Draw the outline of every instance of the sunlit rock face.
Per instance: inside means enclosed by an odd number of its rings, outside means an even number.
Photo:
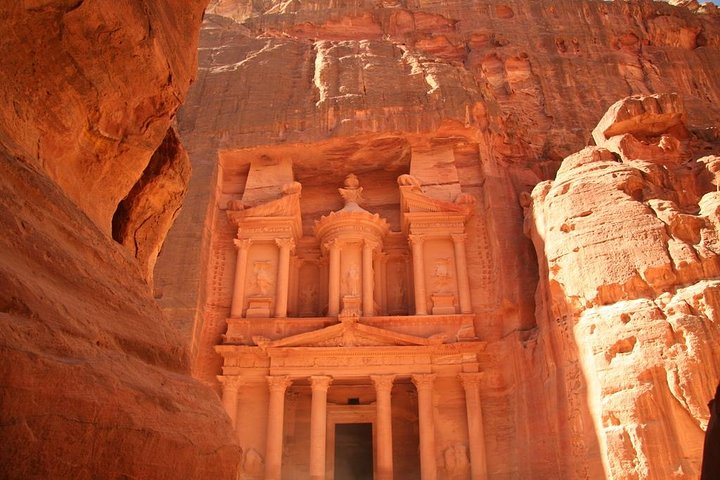
[[[200,1],[179,2],[171,10],[164,2],[142,1],[4,1],[0,7],[0,52],[3,58],[0,71],[0,269],[0,476],[4,478],[235,478],[240,452],[229,422],[214,391],[189,376],[188,341],[164,318],[150,291],[152,265],[186,189],[190,164],[169,123],[194,76],[198,31],[204,6]]]
[[[210,4],[201,31],[198,78],[178,116],[178,134],[188,152],[194,172],[183,211],[161,254],[155,274],[155,293],[163,310],[190,339],[194,374],[215,383],[224,361],[214,348],[224,342],[232,309],[238,250],[233,241],[239,231],[226,212],[283,198],[282,186],[296,180],[302,185],[301,212],[302,236],[313,236],[313,222],[343,206],[335,190],[353,172],[369,194],[366,209],[386,219],[391,232],[402,231],[402,203],[396,179],[407,174],[418,178],[422,193],[452,203],[463,193],[476,199],[465,227],[470,298],[475,334],[488,345],[477,360],[484,374],[480,388],[489,478],[663,478],[669,474],[692,479],[699,469],[698,437],[705,420],[702,399],[711,397],[715,378],[708,351],[709,334],[687,351],[678,346],[674,358],[660,347],[645,347],[641,333],[600,335],[608,348],[588,349],[584,333],[577,330],[579,312],[613,306],[626,296],[640,302],[669,293],[673,302],[697,294],[682,289],[714,277],[714,257],[701,246],[713,221],[702,195],[713,190],[714,162],[696,160],[718,154],[720,24],[712,6],[692,9],[659,2],[464,2],[244,2],[228,0]],[[578,222],[563,221],[553,232],[577,236],[578,259],[586,250],[594,261],[571,261],[554,274],[547,265],[545,249],[566,249],[565,236],[548,245],[537,243],[545,217],[539,203],[520,196],[545,180],[576,175],[574,163],[610,162],[629,186],[589,198],[603,207],[582,207]],[[637,389],[621,388],[617,397],[604,393],[599,360],[615,364],[637,351],[649,359],[632,366],[642,373]],[[602,117],[615,102],[630,95],[676,92],[676,96],[635,100],[658,127],[618,114],[615,120]],[[682,373],[662,387],[645,372],[672,361]],[[622,256],[609,247],[583,248],[598,231],[616,234]],[[662,432],[644,433],[628,419],[640,409]],[[247,471],[262,472],[264,442],[247,459]],[[439,440],[437,453],[439,475],[454,475],[451,460],[445,461]],[[574,224],[603,215],[595,230],[570,230]],[[556,284],[550,275],[574,275],[587,280]],[[624,328],[638,325],[651,309],[638,306],[638,320],[623,323]],[[613,226],[625,222],[646,236],[639,238]],[[409,298],[404,314],[412,317],[415,304]],[[655,396],[667,404],[638,404]],[[658,466],[663,457],[672,459],[672,466]],[[641,199],[637,190],[658,193]],[[582,151],[595,142],[603,149]],[[568,310],[551,306],[562,300]],[[327,315],[318,306],[313,315]],[[618,405],[602,406],[605,398]]]
[[[708,415],[706,403],[720,375],[718,304],[719,275],[717,170],[720,157],[691,149],[684,120],[685,112],[677,95],[631,97],[613,105],[594,132],[599,147],[588,147],[564,160],[554,180],[538,183],[527,203],[526,221],[540,261],[537,320],[543,327],[541,340],[569,336],[577,346],[576,362],[562,361],[585,379],[593,426],[598,434],[606,470],[610,478],[696,478]]]

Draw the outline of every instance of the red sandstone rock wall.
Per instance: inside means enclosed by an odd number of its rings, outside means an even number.
[[[202,1],[172,3],[149,1],[96,1],[30,0],[3,2],[0,9],[0,281],[0,477],[16,479],[43,478],[235,478],[240,452],[228,419],[215,393],[188,375],[187,340],[162,316],[145,281],[185,190],[190,165],[169,124],[194,75],[198,30],[204,5]],[[128,248],[112,240],[110,227],[115,216],[117,236]],[[119,202],[126,198],[121,216],[115,215]]]
[[[666,244],[662,237],[652,249],[626,235],[598,248],[591,266],[570,255],[561,275],[595,268],[558,291],[545,259],[568,242],[559,234],[550,246],[536,243],[538,255],[523,231],[523,212],[518,197],[543,180],[554,178],[562,160],[592,142],[591,132],[611,104],[631,94],[676,92],[684,102],[686,133],[709,150],[693,153],[692,158],[719,153],[717,124],[720,119],[720,23],[712,5],[696,11],[655,2],[550,1],[456,1],[314,2],[246,2],[223,0],[212,3],[202,29],[198,80],[179,116],[179,134],[189,153],[194,171],[187,204],[159,260],[156,281],[158,299],[170,318],[191,337],[195,374],[211,381],[220,364],[211,347],[219,341],[229,309],[230,292],[221,288],[233,271],[232,231],[221,209],[233,193],[223,189],[223,178],[243,175],[217,166],[227,159],[261,156],[292,158],[311,171],[355,154],[383,167],[400,168],[411,150],[444,146],[453,150],[461,187],[479,198],[467,248],[477,332],[489,343],[482,393],[490,478],[664,478],[670,469],[681,478],[692,478],[698,470],[697,440],[702,424],[701,400],[714,380],[708,340],[689,325],[687,344],[678,333],[663,346],[646,329],[657,311],[645,296],[621,297],[638,276],[616,274],[621,283],[606,279],[606,273],[652,265]],[[655,205],[666,213],[655,217],[640,203],[615,204],[617,199],[598,187],[596,199],[603,211],[603,230],[650,222],[648,228],[660,235],[662,215],[696,237],[701,224],[670,219],[685,213]],[[667,262],[646,273],[660,282],[671,303],[699,295],[711,306],[714,271],[698,260],[680,275],[662,280]],[[682,201],[695,206],[708,188],[684,179],[673,183],[643,177],[642,184],[666,192],[653,198],[666,200],[686,188],[695,192]],[[635,301],[623,326],[615,325],[612,315],[592,319],[585,313],[579,325],[600,329],[595,337],[575,325],[581,312],[595,312],[617,302]],[[586,305],[570,311],[556,308],[574,299],[568,288],[583,292],[599,288]],[[642,353],[636,369],[608,369],[599,362],[625,362],[633,348]],[[588,244],[599,232],[575,229],[575,242]],[[572,170],[567,174],[582,187],[586,182]],[[624,243],[622,256],[614,257],[614,243]],[[614,379],[634,375],[640,379],[626,384]],[[713,325],[713,314],[702,313],[704,324]],[[650,434],[641,431],[644,420],[653,424]],[[569,196],[569,212],[579,208]],[[604,400],[618,405],[603,407]]]

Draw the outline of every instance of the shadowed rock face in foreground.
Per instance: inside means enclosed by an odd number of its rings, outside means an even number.
[[[197,37],[204,2],[176,2],[172,9],[163,2],[145,1],[11,1],[0,5],[0,55],[0,248],[0,478],[234,478],[240,451],[216,394],[188,375],[187,339],[166,321],[152,298],[146,279],[185,190],[190,166],[168,125],[194,75]],[[127,248],[112,240],[110,226],[119,203],[126,197],[122,216],[116,216],[117,235]]]

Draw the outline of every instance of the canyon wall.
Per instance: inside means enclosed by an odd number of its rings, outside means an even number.
[[[3,59],[0,73],[0,273],[0,478],[235,478],[240,451],[228,419],[215,393],[189,376],[187,341],[162,315],[148,286],[155,257],[184,195],[191,165],[169,124],[194,77],[199,26],[205,4],[201,1],[175,2],[173,9],[157,1],[100,2],[29,0],[0,5],[0,49]]]
[[[178,133],[194,166],[186,204],[161,254],[155,274],[156,298],[172,322],[192,341],[193,372],[214,385],[221,361],[212,348],[221,342],[230,310],[234,231],[225,214],[228,202],[242,198],[251,162],[271,165],[290,160],[296,179],[303,184],[304,220],[317,216],[346,174],[352,173],[381,192],[417,158],[454,166],[461,191],[476,197],[474,216],[468,224],[468,263],[476,332],[488,345],[482,364],[485,374],[481,389],[489,478],[668,478],[694,478],[699,470],[699,439],[708,413],[701,407],[717,380],[717,351],[708,346],[717,333],[713,294],[717,277],[712,243],[697,240],[713,230],[711,162],[697,159],[719,153],[720,22],[712,5],[692,10],[659,2],[547,1],[339,1],[330,3],[218,0],[210,5],[201,30],[198,78],[178,116]],[[601,150],[581,150],[598,140],[590,134],[611,105],[629,95],[677,92],[682,128],[652,133],[668,137],[654,150],[642,146],[648,134],[616,129]],[[618,181],[579,171],[580,165],[609,163],[638,185],[619,198]],[[549,208],[553,192],[569,182],[591,190],[590,194],[560,196],[568,206]],[[637,158],[651,163],[675,146],[673,168],[633,165]],[[382,194],[373,211],[392,211],[399,199]],[[619,163],[612,150],[636,152]],[[595,246],[600,230],[609,230],[606,243]],[[560,271],[549,261],[562,255]],[[441,178],[433,180],[439,191],[447,186]],[[654,193],[635,198],[638,190]]]

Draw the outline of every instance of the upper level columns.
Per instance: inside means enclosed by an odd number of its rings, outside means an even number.
[[[412,247],[413,269],[415,300],[415,315],[427,315],[427,304],[425,283],[424,260],[424,256],[423,247],[424,237],[421,235],[410,234],[408,237]]]
[[[417,374],[412,376],[412,381],[416,387],[418,395],[418,411],[420,446],[421,480],[437,480],[437,471],[435,447],[435,433],[434,418],[433,395],[433,386],[435,378],[435,374]]]
[[[392,480],[393,476],[393,456],[391,394],[395,375],[370,375],[375,386],[376,394],[376,402],[377,416],[376,425],[377,431],[376,438],[377,442],[376,449],[376,472],[378,480]]]
[[[291,238],[281,238],[274,240],[279,248],[279,257],[277,275],[277,291],[275,313],[275,317],[282,318],[287,317],[288,298],[289,286],[290,252],[294,249],[295,241]]]
[[[234,285],[231,309],[231,317],[241,317],[244,304],[244,293],[246,280],[245,277],[247,269],[248,252],[253,240],[249,239],[235,239],[234,243],[238,249],[235,273]]]
[[[378,246],[377,242],[373,242],[368,240],[364,240],[362,254],[362,306],[364,316],[374,316],[374,303],[373,292],[374,288],[373,257],[373,251]]]
[[[267,437],[265,467],[265,480],[280,480],[282,467],[282,455],[284,408],[285,393],[287,388],[293,381],[287,376],[268,376],[267,378],[270,396],[269,401],[267,423]]]
[[[330,376],[310,376],[312,392],[310,440],[310,465],[309,467],[311,480],[323,480],[325,477],[325,468],[327,409],[327,391],[332,380]]]
[[[459,293],[460,313],[471,313],[472,309],[466,255],[466,242],[467,234],[451,234],[454,246],[455,261],[457,273],[457,280]]]
[[[328,242],[325,245],[329,253],[329,265],[328,288],[328,316],[337,316],[339,312],[340,302],[340,248],[339,241],[336,239]]]
[[[487,477],[487,466],[484,439],[484,431],[481,405],[479,391],[479,384],[483,373],[463,373],[458,375],[465,390],[467,417],[469,447],[471,464],[471,480],[485,480]]]

